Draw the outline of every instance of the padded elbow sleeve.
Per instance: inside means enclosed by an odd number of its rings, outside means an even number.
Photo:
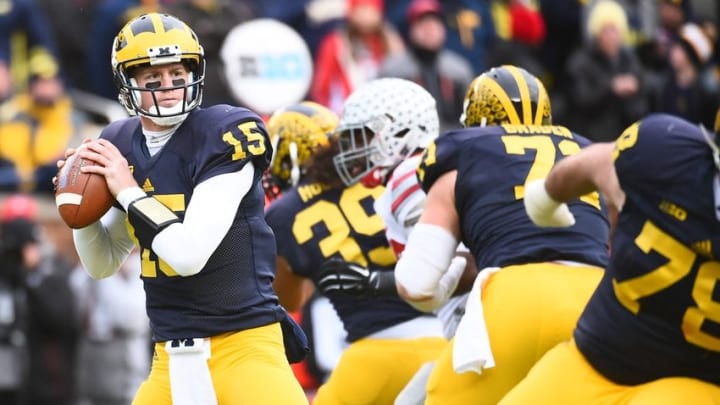
[[[406,246],[395,268],[396,282],[406,290],[408,295],[407,299],[420,299],[432,297],[440,280],[447,270],[451,261],[455,255],[458,242],[452,234],[442,227],[429,224],[417,224],[411,233]]]
[[[133,227],[135,235],[142,247],[150,247],[155,236],[160,232],[172,224],[181,222],[181,220],[168,208],[156,199],[148,196],[149,197],[143,197],[130,203],[128,207],[128,220]]]

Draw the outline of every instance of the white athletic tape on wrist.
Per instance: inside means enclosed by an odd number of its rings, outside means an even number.
[[[530,181],[525,186],[524,204],[526,212],[530,219],[537,225],[541,227],[568,227],[575,224],[575,218],[568,206],[553,199],[547,192],[545,185],[545,179]]]

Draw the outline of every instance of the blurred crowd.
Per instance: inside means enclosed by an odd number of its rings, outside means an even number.
[[[207,57],[204,104],[242,104],[229,87],[220,48],[228,32],[239,24],[263,17],[286,23],[302,37],[311,53],[314,68],[306,97],[339,113],[347,96],[361,84],[377,77],[401,77],[422,85],[437,101],[441,130],[458,127],[466,90],[474,77],[490,67],[506,63],[521,66],[542,79],[553,101],[553,123],[570,127],[594,141],[611,141],[627,126],[651,112],[667,112],[712,128],[720,98],[720,6],[716,0],[160,0],[0,0],[0,192],[4,193],[0,213],[0,404],[127,404],[149,367],[151,349],[139,268],[129,266],[118,276],[97,282],[90,279],[82,269],[74,249],[71,232],[57,217],[52,198],[56,162],[68,146],[98,135],[100,126],[123,116],[111,70],[111,42],[128,20],[148,11],[162,11],[178,16],[195,29]],[[316,386],[332,367],[338,355],[320,352],[310,361],[305,387]],[[327,351],[342,351],[342,330],[329,333]],[[322,311],[323,302],[305,312]]]
[[[229,89],[220,50],[227,33],[238,24],[267,16],[292,27],[306,42],[313,58],[313,73],[307,97],[338,112],[346,96],[360,84],[377,77],[402,77],[422,84],[438,100],[443,130],[456,126],[465,90],[473,77],[494,65],[513,63],[542,78],[553,98],[555,122],[569,125],[594,140],[606,140],[646,113],[657,111],[672,113],[711,126],[718,95],[718,4],[711,0],[393,0],[305,0],[292,2],[268,0],[73,0],[67,3],[48,0],[0,0],[0,190],[48,192],[55,159],[71,140],[88,133],[85,124],[111,120],[123,113],[114,102],[117,96],[110,66],[112,40],[125,21],[144,12],[160,10],[178,16],[194,28],[205,48],[207,63],[204,99],[206,105],[221,103],[242,104]]]

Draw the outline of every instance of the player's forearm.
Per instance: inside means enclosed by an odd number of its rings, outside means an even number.
[[[574,155],[562,159],[551,171],[545,181],[545,187],[549,196],[559,202],[568,202],[590,192],[601,189],[601,183],[609,181],[615,176],[612,158],[612,151],[615,143],[597,143],[591,145]]]
[[[104,278],[116,273],[134,247],[133,243],[128,236],[124,219],[124,213],[116,208],[111,208],[101,221],[84,228],[73,230],[73,240],[80,259],[87,273],[96,279]]]

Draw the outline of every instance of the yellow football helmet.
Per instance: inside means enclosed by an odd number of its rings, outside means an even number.
[[[204,51],[196,35],[188,25],[174,16],[158,13],[148,13],[135,18],[127,23],[116,36],[113,44],[111,61],[114,81],[119,90],[119,100],[131,115],[138,114],[149,117],[161,125],[171,125],[181,121],[191,111],[201,104],[205,67]],[[139,88],[133,76],[133,68],[143,65],[158,65],[183,62],[189,70],[189,82],[182,81],[171,87]],[[165,90],[184,88],[184,101],[171,108],[165,108],[158,105],[154,93]],[[147,110],[142,108],[140,102],[140,92],[152,92],[155,106]]]
[[[281,190],[296,185],[304,174],[304,165],[316,149],[320,146],[329,144],[328,137],[334,130],[338,123],[338,118],[336,114],[320,104],[308,100],[276,111],[268,120],[267,130],[274,147],[274,153],[269,169],[272,180]]]
[[[504,65],[489,70],[474,79],[469,87],[465,97],[463,111],[459,122],[465,127],[508,124],[543,125],[548,125],[552,123],[550,98],[542,82],[536,77],[522,68],[510,65]]]

